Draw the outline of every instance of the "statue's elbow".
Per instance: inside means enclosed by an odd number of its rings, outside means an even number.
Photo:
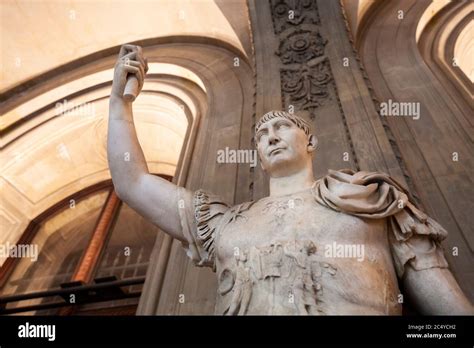
[[[114,188],[115,193],[121,201],[125,202],[126,203],[129,201],[130,197],[130,188],[127,187],[127,185],[124,185],[119,182],[121,181],[119,181],[112,176],[112,180]]]
[[[110,170],[113,186],[115,193],[121,201],[127,202],[129,193],[127,191],[129,190],[126,185],[123,184],[123,180],[120,179],[120,177],[116,171],[112,170],[111,166]]]

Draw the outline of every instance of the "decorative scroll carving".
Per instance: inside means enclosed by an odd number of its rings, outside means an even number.
[[[303,64],[297,69],[281,69],[281,78],[283,97],[286,105],[292,105],[299,110],[308,110],[313,116],[315,110],[329,99],[330,95],[328,88],[328,84],[332,81],[332,77],[328,60],[324,58],[324,60],[317,62],[313,67],[309,64]]]
[[[332,72],[329,60],[325,53],[325,48],[328,41],[321,34],[321,22],[317,2],[313,0],[270,0],[272,19],[275,34],[279,41],[279,45],[276,54],[280,59],[281,65],[280,72],[282,104],[288,110],[292,105],[295,111],[307,111],[311,120],[315,120],[316,110],[326,104],[337,103],[346,134],[355,169],[360,169],[348,125],[346,120]]]
[[[329,62],[325,55],[325,46],[327,41],[320,33],[320,19],[316,1],[308,0],[271,0],[271,7],[274,30],[279,39],[279,47],[276,53],[280,58],[282,65],[280,73],[282,88],[282,100],[285,107],[293,106],[295,110],[308,110],[313,120],[315,110],[329,100],[334,93],[331,93],[333,80]]]
[[[312,0],[295,0],[291,1],[279,0],[271,0],[272,12],[272,16],[274,24],[275,33],[278,34],[291,27],[300,25],[305,23],[318,25],[320,24],[320,20],[318,11],[316,1]]]
[[[292,30],[286,35],[280,37],[280,44],[279,49],[276,54],[280,56],[281,62],[284,64],[294,64],[292,63],[302,64],[314,58],[322,56],[324,53],[324,47],[327,41],[328,40],[323,39],[319,32],[299,29],[300,30]]]

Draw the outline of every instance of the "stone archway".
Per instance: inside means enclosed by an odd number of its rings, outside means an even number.
[[[402,102],[416,102],[420,104],[421,114],[419,120],[387,118],[387,130],[391,133],[412,180],[420,201],[427,213],[442,224],[450,232],[444,244],[446,255],[454,274],[467,296],[473,299],[474,280],[472,273],[474,242],[470,212],[474,209],[472,198],[474,194],[472,174],[473,170],[472,85],[467,89],[468,79],[458,68],[452,66],[456,37],[471,18],[472,2],[393,1],[381,3],[361,25],[364,29],[357,42],[362,60],[379,101],[396,100]],[[403,11],[403,20],[399,19],[398,11]],[[458,156],[459,162],[452,156]]]

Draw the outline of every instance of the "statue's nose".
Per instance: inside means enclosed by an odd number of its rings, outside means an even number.
[[[273,130],[269,130],[268,141],[269,141],[269,145],[273,145],[279,142],[280,138],[278,136]]]
[[[269,143],[270,145],[274,145],[278,143],[279,139],[276,137],[271,138],[269,139]]]

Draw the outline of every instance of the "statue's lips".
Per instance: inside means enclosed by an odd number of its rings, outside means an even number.
[[[270,156],[276,152],[277,151],[283,150],[286,148],[274,148],[276,149],[272,149],[268,154],[268,156]]]

